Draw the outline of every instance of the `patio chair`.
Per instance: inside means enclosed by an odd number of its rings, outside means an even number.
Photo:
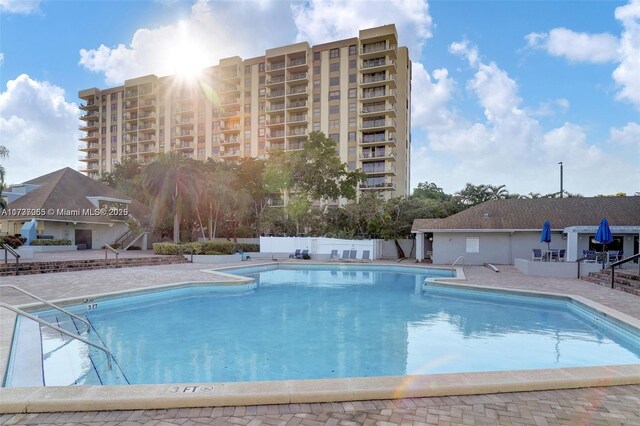
[[[560,249],[558,257],[558,261],[564,262],[566,259],[566,249]]]
[[[549,260],[557,262],[559,259],[559,249],[550,249],[549,252],[550,257]]]
[[[607,252],[608,256],[608,261],[609,263],[616,262],[618,259],[619,251],[615,250],[611,250]]]
[[[342,256],[340,260],[343,261],[348,261],[349,259],[349,250],[343,250],[343,252]]]
[[[295,258],[299,259],[303,259],[307,260],[310,259],[309,251],[308,249],[304,249],[298,257]]]
[[[337,261],[338,259],[338,251],[337,249],[335,250],[331,250],[330,259],[328,260],[333,261]]]
[[[618,256],[617,261],[619,261],[623,259],[623,256],[624,252],[625,251],[621,250],[619,251],[618,252]]]
[[[588,258],[584,261],[587,263],[596,263],[597,261],[597,254],[595,250],[583,250],[583,255]]]
[[[356,261],[357,259],[357,250],[351,250],[349,256],[349,260],[352,261]]]
[[[534,249],[536,248],[532,249],[532,261],[542,261],[542,250],[540,249]]]
[[[371,261],[370,256],[370,250],[363,250],[362,257],[362,261],[365,262],[369,262]]]
[[[289,255],[290,260],[291,259],[296,258],[297,260],[301,254],[301,249],[297,249],[296,248],[295,253]]]

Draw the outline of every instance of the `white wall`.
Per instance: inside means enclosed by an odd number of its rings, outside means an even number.
[[[511,257],[510,239],[508,233],[433,233],[433,264],[452,264],[460,256],[464,256],[464,265],[483,265],[484,263],[505,264],[512,264]],[[467,253],[466,250],[467,237],[479,237],[479,253]]]
[[[359,259],[362,255],[363,250],[369,250],[371,259],[378,259],[378,245],[375,240],[352,240],[338,239],[319,237],[260,237],[260,253],[294,253],[296,249],[309,250],[310,254],[330,255],[332,250],[338,250],[338,255],[341,256],[344,250],[357,250]]]
[[[76,244],[75,239],[75,229],[88,229],[92,230],[92,249],[100,249],[106,244],[112,244],[118,238],[128,231],[128,227],[126,223],[115,223],[111,226],[98,224],[87,224],[79,223],[76,225],[70,222],[62,222],[44,221],[44,235],[51,235],[56,239],[70,239],[72,244]],[[141,245],[143,240],[139,240],[135,245]]]

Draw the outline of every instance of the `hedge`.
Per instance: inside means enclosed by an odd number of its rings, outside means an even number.
[[[37,239],[32,241],[31,240],[30,245],[35,246],[59,246],[72,245],[70,240],[66,239]]]
[[[226,241],[206,241],[202,242],[178,243],[180,244],[165,242],[153,244],[153,250],[154,254],[165,255],[192,254],[198,255],[202,254],[209,255],[226,255],[233,254],[239,251],[248,252],[259,252],[260,249],[259,244],[237,243]]]
[[[26,239],[20,237],[14,236],[2,236],[4,237],[0,237],[0,243],[2,244],[6,244],[15,249],[23,245],[24,241],[26,241]]]

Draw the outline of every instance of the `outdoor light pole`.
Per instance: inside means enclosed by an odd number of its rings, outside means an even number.
[[[558,164],[560,165],[560,198],[563,198],[563,162],[559,162]]]

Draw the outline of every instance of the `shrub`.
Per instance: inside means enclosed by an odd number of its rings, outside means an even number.
[[[31,241],[31,245],[34,246],[60,246],[71,245],[71,241],[67,239],[37,239]]]
[[[224,255],[234,254],[239,251],[248,252],[259,252],[259,244],[236,243],[228,241],[205,241],[203,242],[197,242],[174,244],[176,243],[162,242],[153,244],[153,254],[164,255],[193,254],[197,255],[201,254]]]
[[[9,245],[11,248],[15,249],[23,245],[24,241],[26,241],[26,239],[15,236],[5,236],[0,238],[0,243]]]

